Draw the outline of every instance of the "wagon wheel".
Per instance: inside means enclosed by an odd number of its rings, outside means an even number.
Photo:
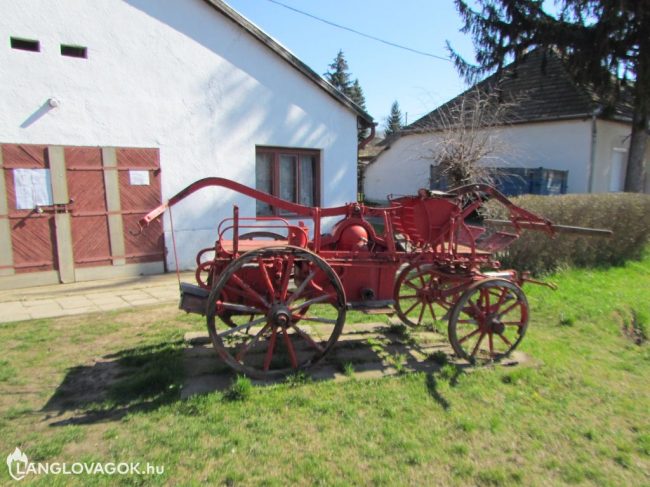
[[[208,330],[217,354],[236,371],[254,378],[266,379],[285,375],[291,371],[308,367],[319,361],[329,352],[341,333],[344,324],[346,311],[344,290],[337,275],[323,259],[305,249],[284,246],[265,248],[249,252],[229,264],[216,281],[210,294],[207,315]],[[236,325],[226,329],[218,324],[222,322],[229,326],[231,321]],[[231,301],[219,301],[224,292]]]
[[[452,310],[448,327],[449,339],[456,354],[472,363],[498,360],[509,355],[517,346],[524,337],[528,322],[528,305],[526,297],[520,287],[510,281],[499,278],[489,278],[474,283],[464,292]]]
[[[431,318],[434,322],[440,319],[445,319],[457,299],[466,288],[467,282],[465,278],[443,272],[432,265],[408,265],[399,273],[394,290],[394,297],[396,310],[399,317],[405,324],[413,327],[421,325],[425,319]]]

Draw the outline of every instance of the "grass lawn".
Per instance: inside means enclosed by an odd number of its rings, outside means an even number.
[[[650,344],[635,344],[650,332],[650,254],[642,261],[607,270],[570,270],[551,277],[560,290],[526,286],[532,312],[530,328],[520,348],[534,359],[532,367],[485,367],[467,373],[448,364],[433,374],[415,373],[380,379],[311,382],[296,380],[270,386],[254,386],[245,400],[232,400],[232,395],[221,391],[180,401],[182,336],[186,331],[203,329],[203,320],[178,312],[173,305],[125,311],[0,325],[0,454],[9,455],[18,445],[32,462],[139,462],[165,466],[163,475],[31,475],[20,485],[103,485],[107,484],[228,485],[557,485],[561,484],[650,485]],[[14,485],[3,465],[0,485]]]

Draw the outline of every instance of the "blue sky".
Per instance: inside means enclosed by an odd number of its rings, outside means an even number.
[[[339,50],[343,50],[354,78],[358,78],[365,94],[368,111],[382,127],[394,100],[398,101],[403,114],[408,114],[408,123],[412,122],[465,89],[466,85],[457,74],[451,62],[420,55],[383,44],[325,24],[287,9],[268,0],[225,0],[234,8],[290,50],[319,74],[325,73]],[[461,21],[451,0],[278,0],[285,4],[311,14],[382,39],[440,56],[446,57],[445,41],[449,40],[458,51],[469,59],[473,59],[473,50],[469,37],[459,32]]]

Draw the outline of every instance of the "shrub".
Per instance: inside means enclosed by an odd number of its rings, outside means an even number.
[[[584,267],[618,265],[629,259],[639,259],[650,239],[650,195],[623,193],[616,194],[577,194],[557,196],[541,196],[529,195],[513,198],[514,203],[557,224],[586,227],[611,229],[614,235],[610,237],[599,237],[562,233],[552,239],[542,232],[527,230],[499,257],[504,266],[521,270],[529,270],[535,273],[551,271],[564,266],[579,266]],[[485,214],[491,218],[507,218],[507,209],[496,203],[489,203],[486,208]]]
[[[224,398],[229,401],[243,401],[248,399],[251,395],[253,387],[251,381],[248,377],[237,375],[236,379],[232,383],[229,389],[226,390],[224,394]]]

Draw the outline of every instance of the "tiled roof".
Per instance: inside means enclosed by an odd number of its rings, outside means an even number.
[[[494,74],[476,85],[403,129],[401,134],[441,129],[441,114],[447,113],[465,97],[477,89],[489,92],[498,87],[504,100],[515,100],[516,104],[509,112],[509,122],[514,123],[536,122],[591,117],[597,109],[599,117],[631,122],[632,108],[629,103],[620,102],[610,109],[602,110],[598,98],[592,90],[575,82],[556,52],[537,49],[530,52],[516,62],[504,67],[500,75]]]

